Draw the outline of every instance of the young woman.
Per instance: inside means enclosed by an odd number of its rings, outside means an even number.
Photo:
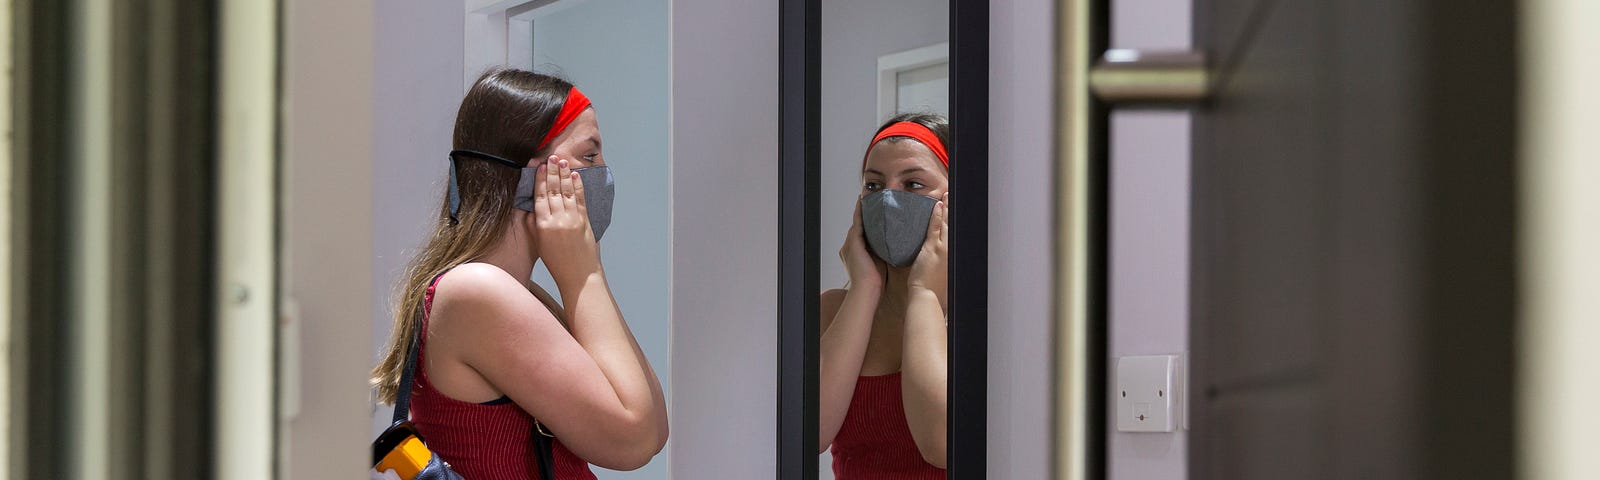
[[[820,450],[832,446],[833,470],[837,479],[945,479],[947,353],[945,304],[948,250],[946,212],[948,180],[948,122],[939,115],[908,114],[897,116],[882,125],[868,147],[862,171],[862,188],[853,224],[839,253],[850,277],[846,288],[830,290],[821,294],[820,385]]]
[[[410,410],[413,423],[429,447],[466,479],[535,479],[534,429],[555,436],[553,470],[560,479],[594,479],[588,464],[624,471],[641,467],[661,450],[668,436],[667,413],[658,379],[632,335],[609,290],[596,242],[609,218],[609,185],[595,111],[577,89],[561,79],[524,71],[496,69],[480,77],[463,99],[455,124],[449,188],[432,233],[402,278],[388,353],[372,374],[381,400],[393,403],[414,337],[420,346]],[[563,299],[560,305],[529,277],[536,261],[543,259]]]

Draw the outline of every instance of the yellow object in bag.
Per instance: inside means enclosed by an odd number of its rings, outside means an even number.
[[[425,468],[433,455],[418,437],[408,435],[375,466],[374,470],[381,472],[392,469],[404,480],[412,480]]]

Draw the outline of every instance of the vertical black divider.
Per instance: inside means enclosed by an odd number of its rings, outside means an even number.
[[[951,156],[950,247],[951,254],[948,301],[949,352],[947,478],[954,480],[986,478],[987,410],[988,218],[988,187],[990,166],[988,156],[989,92],[989,0],[951,0],[950,29],[950,103],[952,134]]]
[[[818,475],[818,435],[819,241],[820,170],[819,166],[820,128],[820,0],[781,0],[779,15],[779,197],[779,275],[777,479],[784,480],[815,480]]]

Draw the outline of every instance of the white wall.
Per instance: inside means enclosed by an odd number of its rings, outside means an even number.
[[[1114,375],[1115,361],[1118,356],[1181,353],[1188,351],[1189,196],[1190,114],[1171,110],[1120,110],[1112,113],[1110,149],[1111,163],[1111,238],[1108,373]],[[1186,478],[1188,433],[1117,433],[1114,418],[1107,418],[1108,478],[1115,480],[1174,480]],[[1191,44],[1191,2],[1184,0],[1112,0],[1112,46],[1118,48],[1157,49],[1188,49]],[[1108,389],[1109,406],[1115,404]]]
[[[1054,122],[1055,8],[1047,0],[992,0],[990,6],[990,157],[989,314],[988,479],[1049,479],[1052,469],[1051,427],[1053,415],[1052,392],[1053,246]]]
[[[286,478],[356,477],[369,467],[369,391],[365,385],[371,363],[369,346],[370,319],[374,316],[371,242],[374,191],[373,66],[373,2],[369,0],[338,2],[288,0],[284,25],[284,224],[283,294],[298,302],[299,335],[283,339],[283,354],[292,360],[284,377],[298,385],[284,385],[288,418],[282,433]]]
[[[674,380],[670,413],[673,442],[670,466],[673,479],[723,478],[746,479],[772,478],[776,469],[777,220],[778,86],[777,2],[738,0],[672,0],[672,37],[673,251],[673,350]]]
[[[466,86],[462,83],[465,11],[460,2],[420,0],[383,0],[372,10],[375,42],[371,109],[373,160],[367,175],[373,178],[370,250],[373,261],[369,272],[372,289],[368,297],[371,311],[368,322],[368,365],[374,364],[386,347],[392,324],[392,298],[395,281],[439,214],[437,209],[444,190],[454,119]],[[371,430],[374,435],[388,424],[392,409],[381,407],[374,413]]]

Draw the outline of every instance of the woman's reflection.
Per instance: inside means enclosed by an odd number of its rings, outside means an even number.
[[[947,338],[945,305],[948,256],[946,209],[948,201],[948,122],[943,116],[930,114],[901,114],[883,124],[869,144],[861,172],[862,186],[853,224],[839,252],[850,278],[845,288],[826,291],[820,297],[820,451],[831,446],[835,479],[945,478],[947,406]]]

